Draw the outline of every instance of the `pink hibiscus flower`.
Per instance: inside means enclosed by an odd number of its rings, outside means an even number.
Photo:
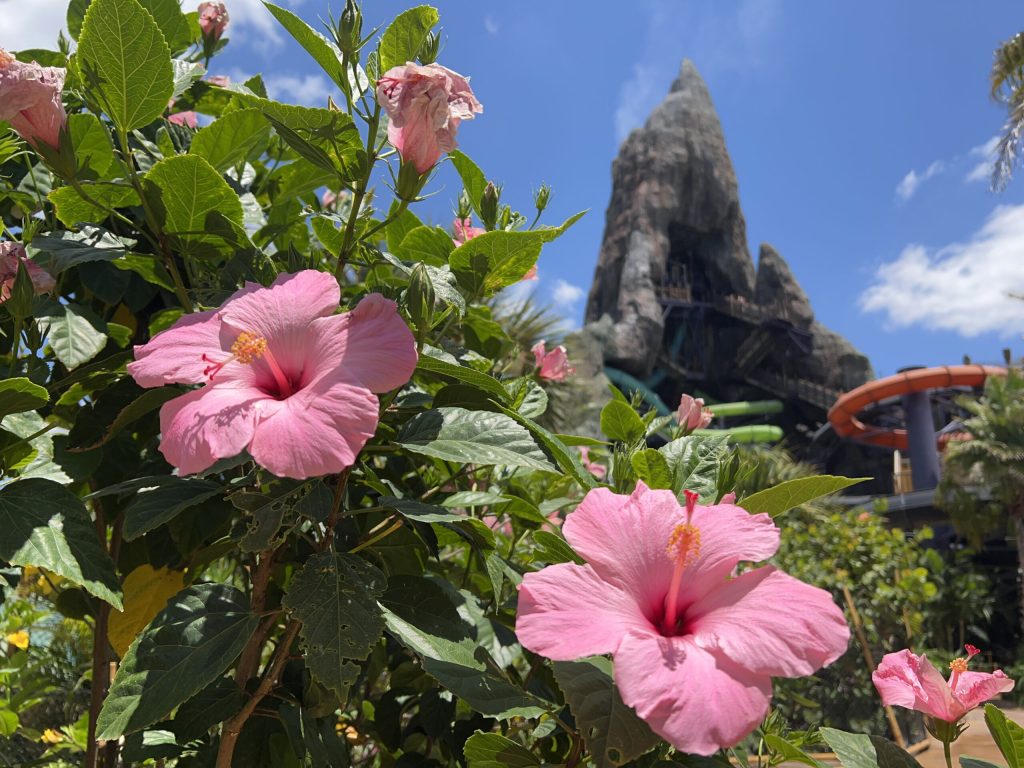
[[[203,2],[198,5],[199,23],[203,38],[213,43],[219,41],[229,25],[230,17],[224,2]]]
[[[956,723],[969,711],[999,694],[1013,689],[1015,683],[1000,670],[990,673],[967,671],[968,661],[980,651],[972,646],[967,645],[968,658],[957,658],[950,663],[951,673],[948,683],[924,655],[916,655],[907,650],[886,654],[873,674],[872,678],[884,704],[900,706],[918,711],[933,718],[950,723]]]
[[[196,112],[192,111],[185,111],[172,114],[167,117],[168,122],[181,126],[186,126],[194,130],[198,128],[198,116]]]
[[[713,415],[709,409],[705,407],[703,399],[693,397],[687,394],[683,394],[676,414],[678,424],[688,432],[707,427],[713,419]]]
[[[442,153],[454,150],[457,145],[455,138],[459,123],[483,112],[483,107],[474,95],[467,78],[436,63],[423,66],[410,62],[384,72],[378,81],[376,92],[377,99],[389,117],[388,140],[400,154],[404,162],[412,163],[419,174],[424,174],[436,164]]]
[[[258,464],[279,476],[299,479],[338,472],[352,465],[366,441],[376,432],[379,404],[375,395],[405,385],[418,362],[414,338],[398,314],[394,303],[375,293],[365,297],[352,311],[334,315],[340,300],[339,285],[330,274],[310,270],[280,275],[269,289],[251,283],[234,294],[219,309],[189,314],[144,345],[135,347],[136,360],[128,365],[129,372],[143,388],[175,383],[204,385],[161,407],[161,453],[184,474],[199,472],[247,448]]]
[[[34,62],[26,63],[20,62],[5,50],[0,49],[0,120],[7,122],[22,138],[32,144],[43,143],[57,149],[59,142],[59,135],[66,122],[66,114],[62,101],[62,93],[66,72],[63,68],[41,66]]]
[[[457,248],[472,239],[478,236],[487,233],[485,229],[472,226],[470,218],[464,219],[455,219],[453,225],[453,241]]]
[[[734,505],[700,506],[691,493],[684,511],[671,491],[651,490],[640,482],[631,497],[602,488],[591,490],[562,526],[567,540],[588,564],[561,563],[524,576],[520,589],[516,633],[524,647],[556,661],[610,653],[614,660],[614,678],[624,701],[660,735],[680,750],[705,756],[738,743],[758,725],[769,708],[772,676],[804,676],[837,659],[846,649],[850,631],[829,593],[799,581],[768,565],[733,576],[739,561],[763,561],[777,551],[780,532],[767,514],[752,515]]]
[[[23,264],[31,281],[35,294],[41,294],[53,291],[56,286],[56,280],[45,270],[28,257],[21,243],[7,241],[0,243],[0,304],[9,300],[19,271],[19,263]]]
[[[566,348],[561,345],[550,351],[546,351],[545,341],[541,339],[531,350],[535,359],[535,364],[538,369],[538,376],[542,379],[553,381],[562,381],[575,372],[575,368],[569,365]]]

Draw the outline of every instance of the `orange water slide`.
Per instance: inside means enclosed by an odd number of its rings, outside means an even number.
[[[828,418],[837,435],[880,447],[904,450],[908,447],[907,430],[879,427],[863,423],[857,415],[867,407],[887,399],[907,394],[954,387],[981,387],[989,376],[1006,376],[1006,369],[1001,367],[971,364],[914,369],[869,382],[842,395],[829,411]]]

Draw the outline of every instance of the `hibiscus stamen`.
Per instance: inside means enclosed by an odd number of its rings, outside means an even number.
[[[700,555],[700,530],[688,521],[691,513],[687,512],[687,521],[676,526],[670,535],[666,549],[667,554],[674,564],[669,591],[666,597],[664,619],[662,629],[667,634],[674,634],[677,628],[678,608],[678,601],[683,573]],[[689,494],[687,496],[688,509],[692,510]],[[694,498],[693,505],[697,502]]]
[[[201,356],[205,362],[212,363],[203,371],[212,383],[215,375],[226,365],[233,360],[245,365],[251,364],[260,358],[265,360],[273,375],[283,397],[288,397],[293,394],[294,389],[270,350],[266,339],[262,336],[247,331],[239,334],[230,349],[231,355],[223,361],[215,361],[205,354]]]

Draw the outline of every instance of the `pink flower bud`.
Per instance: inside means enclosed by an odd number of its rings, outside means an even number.
[[[454,234],[453,241],[457,247],[480,235],[484,234],[486,230],[482,228],[471,226],[471,219],[466,218],[464,219],[456,219],[453,224],[453,230]]]
[[[4,50],[0,48],[0,120],[7,122],[23,139],[32,144],[44,143],[54,149],[58,148],[60,132],[66,121],[66,115],[61,99],[61,94],[66,73],[63,68],[43,67],[34,62],[29,64],[18,61]]]
[[[6,302],[11,296],[14,284],[18,274],[19,262],[24,265],[31,280],[36,294],[48,293],[54,290],[56,282],[52,276],[27,256],[23,246],[16,242],[0,242],[0,304]]]
[[[736,503],[736,499],[737,497],[735,492],[727,492],[722,498],[719,503],[722,504],[729,504],[731,505]]]
[[[461,120],[472,119],[476,113],[482,113],[483,107],[474,95],[467,78],[438,64],[422,66],[408,61],[404,66],[394,67],[382,75],[378,81],[376,91],[377,100],[389,116],[388,139],[401,156],[404,163],[411,163],[419,174],[424,174],[436,164],[443,152],[450,152],[457,147],[455,136]]]
[[[545,341],[541,340],[532,349],[538,371],[538,376],[542,379],[550,381],[562,381],[575,372],[575,368],[569,365],[566,348],[560,345],[548,352],[545,347]]]
[[[198,115],[193,111],[186,111],[169,115],[167,118],[168,122],[181,126],[186,126],[192,129],[196,129],[198,126]]]
[[[683,394],[676,414],[679,425],[688,432],[707,427],[711,423],[713,416],[710,409],[705,408],[703,398],[694,398],[687,394]]]
[[[198,7],[199,23],[204,39],[212,43],[219,41],[229,24],[230,18],[226,6],[220,2],[202,2]]]

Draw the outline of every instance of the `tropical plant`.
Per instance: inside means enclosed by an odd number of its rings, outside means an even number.
[[[990,80],[992,98],[1004,105],[1007,110],[1007,119],[997,145],[991,178],[992,189],[999,190],[1003,189],[1011,178],[1013,170],[1020,160],[1022,135],[1024,135],[1024,33],[1019,33],[995,50]]]

